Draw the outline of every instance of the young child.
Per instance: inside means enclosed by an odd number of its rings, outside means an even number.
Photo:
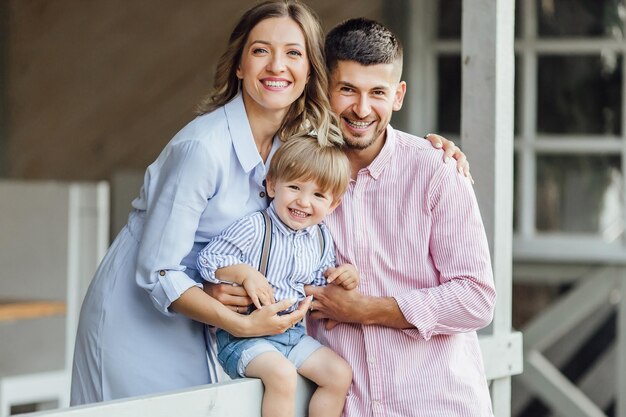
[[[356,287],[359,279],[356,269],[348,264],[335,267],[334,245],[328,229],[322,222],[327,214],[338,206],[350,180],[350,164],[342,150],[336,147],[321,147],[315,138],[310,136],[297,136],[287,140],[273,156],[266,179],[267,194],[274,199],[265,211],[271,221],[266,223],[263,212],[256,212],[237,221],[218,236],[212,239],[198,255],[198,269],[205,280],[212,282],[232,282],[245,288],[257,309],[284,298],[305,299],[304,284],[324,285],[328,282],[351,289]],[[232,378],[247,376],[260,378],[265,386],[262,409],[263,417],[293,417],[297,372],[319,385],[309,404],[309,417],[340,416],[352,378],[351,369],[347,362],[331,350],[305,334],[304,324],[300,322],[283,334],[253,338],[237,338],[222,330],[217,330],[218,360]],[[266,277],[260,273],[264,246],[268,246]],[[271,227],[271,243],[265,237],[266,227]],[[336,268],[325,279],[324,272],[330,268]]]

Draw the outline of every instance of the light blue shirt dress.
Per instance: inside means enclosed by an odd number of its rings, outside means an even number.
[[[239,218],[268,206],[263,183],[267,170],[256,148],[241,95],[223,107],[193,120],[168,143],[155,162],[147,168],[139,197],[132,202],[133,209],[127,224],[116,238],[99,267],[83,302],[76,341],[72,377],[71,404],[75,405],[167,391],[204,384],[216,381],[215,365],[207,354],[208,337],[203,324],[169,310],[170,304],[191,286],[201,286],[202,280],[196,269],[197,252],[213,237]],[[281,143],[275,138],[270,158]]]

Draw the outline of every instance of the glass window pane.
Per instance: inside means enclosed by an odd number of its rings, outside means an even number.
[[[442,55],[438,57],[438,84],[437,93],[438,97],[437,114],[437,128],[438,132],[460,134],[461,93],[461,60],[460,55]]]
[[[540,37],[609,37],[617,39],[623,39],[625,10],[622,0],[535,0],[538,17],[538,31]]]
[[[537,130],[541,133],[621,134],[621,111],[622,57],[613,54],[603,55],[557,56],[542,55],[538,57],[538,83]]]
[[[537,155],[536,228],[540,231],[553,231],[596,234],[608,241],[614,241],[622,235],[624,230],[623,220],[623,189],[620,157],[612,155],[591,156],[587,155]]]
[[[462,8],[461,6],[462,0],[437,0],[437,6],[438,26],[437,35],[439,39],[461,39],[462,17]]]
[[[438,78],[437,99],[437,131],[444,133],[460,134],[461,108],[461,60],[459,55],[439,55],[437,63]],[[522,97],[520,93],[520,86],[517,74],[520,74],[519,69],[519,60],[516,55],[515,66],[516,72],[514,90],[515,109],[514,120],[514,132],[516,135],[520,133],[521,121],[521,103]]]

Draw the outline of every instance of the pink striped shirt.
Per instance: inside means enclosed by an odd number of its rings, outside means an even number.
[[[442,164],[442,154],[426,141],[388,127],[386,143],[377,158],[352,181],[341,205],[326,221],[335,240],[338,262],[354,264],[361,273],[360,291],[367,296],[394,297],[404,316],[416,328],[403,330],[374,325],[340,324],[331,331],[325,330],[323,321],[309,320],[309,333],[344,357],[352,365],[354,377],[344,411],[346,417],[376,416],[399,417],[492,416],[491,404],[476,330],[485,326],[492,320],[495,293],[487,241],[472,187],[468,180],[455,171],[455,163]]]

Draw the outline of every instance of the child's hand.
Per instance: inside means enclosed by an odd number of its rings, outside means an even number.
[[[242,282],[242,286],[244,287],[256,308],[261,309],[263,305],[269,305],[275,303],[275,300],[273,294],[273,290],[266,277],[256,270],[250,270]]]
[[[357,269],[353,265],[349,264],[344,264],[334,268],[329,268],[325,273],[326,278],[328,283],[332,283],[343,286],[347,290],[351,290],[357,287],[360,278]]]

